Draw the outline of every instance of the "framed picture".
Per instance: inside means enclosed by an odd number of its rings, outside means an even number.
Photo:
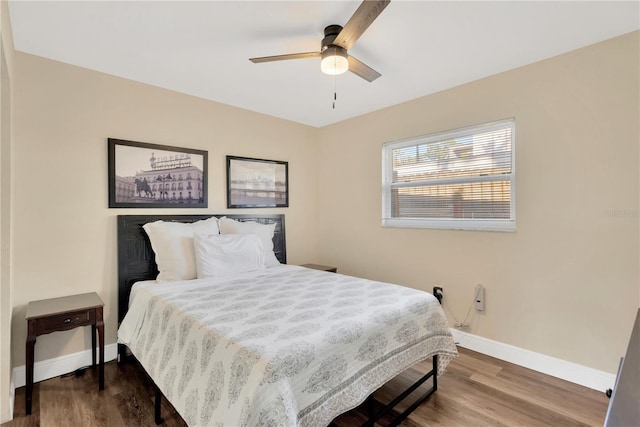
[[[207,208],[207,182],[208,172],[207,165],[208,155],[207,151],[108,138],[108,174],[109,208]]]
[[[259,159],[231,156],[227,156],[227,208],[250,208],[289,207],[288,186],[288,162]]]

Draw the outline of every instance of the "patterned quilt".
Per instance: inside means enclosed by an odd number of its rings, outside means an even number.
[[[197,426],[326,426],[333,418],[363,402],[368,395],[408,367],[433,355],[439,355],[438,374],[442,373],[457,352],[441,307],[431,294],[400,286],[299,267],[285,265],[227,277],[166,283],[140,282],[132,289],[129,310],[118,331],[118,342],[127,345],[159,388],[189,425]]]

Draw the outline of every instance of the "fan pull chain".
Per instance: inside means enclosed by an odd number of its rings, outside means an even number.
[[[333,85],[334,93],[333,102],[332,106],[335,111],[335,109],[337,98],[336,81],[336,75],[334,75],[333,78]]]

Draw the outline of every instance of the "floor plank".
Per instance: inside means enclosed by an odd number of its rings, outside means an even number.
[[[576,426],[603,426],[608,400],[605,394],[477,353],[460,347],[460,356],[450,364],[444,375],[440,377],[438,390],[400,425],[406,427],[451,427]],[[128,361],[118,364],[114,361],[105,364],[105,390],[98,392],[97,370],[91,369],[41,382],[34,386],[32,415],[26,417],[24,402],[25,387],[16,389],[14,419],[1,427],[91,426],[95,427],[154,426],[154,394],[152,384],[136,362]],[[431,361],[425,361],[414,366],[377,391],[375,395],[377,409],[397,394],[400,389],[409,385],[431,368]],[[364,404],[333,420],[336,427],[349,427],[365,422],[367,410]],[[162,404],[163,425],[169,427],[185,427],[185,422],[164,398]],[[390,420],[396,413],[383,418],[381,425]]]

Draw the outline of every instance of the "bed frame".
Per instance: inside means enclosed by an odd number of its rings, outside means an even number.
[[[219,214],[197,215],[156,215],[119,215],[117,223],[118,277],[118,327],[122,321],[128,309],[131,288],[135,282],[145,280],[154,280],[158,273],[154,253],[147,235],[142,226],[147,223],[159,220],[185,223],[189,223],[213,217],[220,217],[224,216],[242,222],[251,221],[267,224],[276,223],[273,240],[275,257],[282,263],[286,265],[286,246],[284,214]],[[437,390],[437,376],[438,356],[434,355],[432,359],[433,366],[431,370],[380,410],[375,412],[373,394],[367,398],[368,420],[362,425],[369,427],[388,413],[399,403],[411,394],[430,378],[432,378],[432,386],[392,421],[389,425],[396,426]],[[154,382],[155,396],[155,424],[162,424],[161,411],[161,392]],[[126,346],[118,344],[118,361],[126,354]]]

